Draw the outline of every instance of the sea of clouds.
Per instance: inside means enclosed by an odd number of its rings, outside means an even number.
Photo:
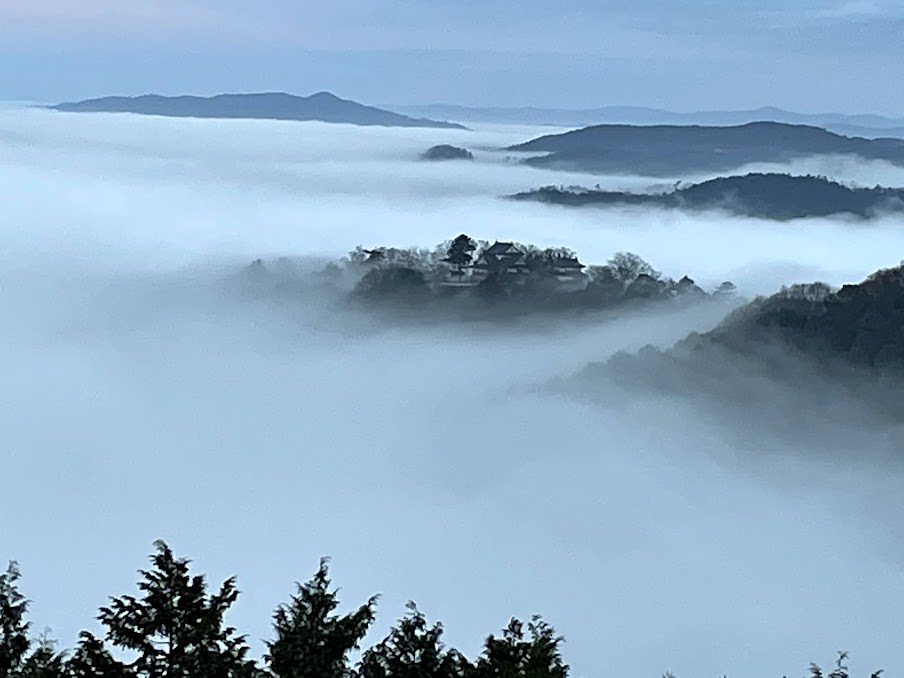
[[[503,201],[499,196],[550,183],[641,190],[663,180],[564,174],[518,166],[500,148],[550,130],[486,126],[470,131],[363,128],[330,124],[168,119],[118,115],[73,115],[9,106],[0,109],[0,430],[3,436],[0,557],[20,560],[35,623],[69,647],[109,596],[130,592],[154,540],[162,537],[216,581],[236,573],[243,593],[230,620],[261,649],[272,609],[315,571],[320,555],[333,556],[332,573],[349,608],[382,592],[375,641],[414,599],[430,618],[444,621],[448,641],[470,655],[511,617],[542,613],[567,639],[565,654],[576,676],[796,676],[848,649],[855,672],[904,672],[903,480],[898,466],[861,462],[866,446],[892,452],[900,437],[887,430],[852,431],[849,454],[818,455],[824,433],[741,443],[695,405],[672,397],[612,392],[613,407],[546,391],[541,385],[622,350],[671,345],[691,331],[712,329],[729,309],[719,303],[512,327],[390,325],[312,297],[296,304],[239,295],[222,279],[258,256],[340,256],[357,245],[432,246],[457,234],[575,248],[586,263],[603,263],[614,251],[632,250],[675,279],[687,273],[707,290],[730,278],[747,297],[801,281],[852,282],[904,258],[904,231],[898,218],[858,224],[840,219],[781,223],[660,211],[572,210]],[[790,168],[865,184],[903,185],[904,168],[814,158]],[[476,162],[425,163],[417,155],[437,142],[464,145],[475,152]]]

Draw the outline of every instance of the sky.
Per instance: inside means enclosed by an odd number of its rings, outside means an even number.
[[[651,210],[570,211],[497,199],[500,195],[543,184],[599,182],[609,188],[650,185],[646,177],[593,177],[513,165],[496,148],[536,136],[537,129],[480,126],[476,131],[376,128],[308,123],[73,114],[0,106],[0,363],[0,429],[3,433],[0,560],[18,559],[36,633],[44,630],[69,648],[83,627],[101,634],[94,616],[108,596],[135,593],[136,572],[160,537],[216,584],[235,574],[242,594],[229,617],[259,653],[271,635],[271,613],[326,555],[345,610],[382,593],[371,643],[379,640],[411,599],[446,628],[448,643],[471,655],[513,616],[543,615],[567,638],[563,651],[574,676],[803,676],[811,660],[829,666],[837,650],[850,649],[852,676],[904,672],[904,512],[899,458],[904,430],[876,423],[851,428],[826,416],[788,436],[787,424],[832,390],[824,381],[799,379],[791,393],[738,374],[737,386],[779,407],[749,405],[740,419],[716,403],[621,389],[599,379],[600,403],[544,387],[618,351],[670,346],[692,331],[707,331],[744,298],[799,281],[854,282],[901,259],[902,231],[894,217],[856,224],[827,218],[785,223]],[[251,293],[235,277],[253,259],[338,257],[356,245],[432,246],[465,230],[474,237],[574,247],[585,263],[601,263],[618,250],[634,251],[675,280],[687,273],[708,291],[727,278],[739,286],[735,300],[509,326],[377,321],[316,286]],[[802,161],[791,169],[867,184],[904,185],[904,168],[836,159]],[[422,150],[441,141],[473,147],[475,162],[423,164]],[[834,402],[856,411],[847,394]]]
[[[904,77],[904,2],[897,0],[723,2],[646,0],[630,3],[590,0],[494,0],[439,3],[428,0],[339,0],[327,3],[301,0],[1,0],[0,13],[0,99],[50,101],[114,94],[133,95],[152,91],[165,94],[279,90],[303,94],[326,90],[370,104],[448,103],[479,106],[526,105],[571,108],[611,105],[644,105],[684,111],[749,108],[772,105],[805,112],[875,113],[904,116],[904,91],[894,85]]]

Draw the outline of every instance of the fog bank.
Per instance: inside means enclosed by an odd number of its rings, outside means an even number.
[[[383,592],[374,641],[413,598],[429,617],[444,621],[449,642],[470,655],[511,617],[542,613],[568,639],[563,652],[575,675],[803,675],[810,660],[829,665],[838,649],[849,649],[853,674],[904,672],[904,583],[902,579],[900,476],[876,466],[811,461],[821,435],[742,446],[692,401],[611,389],[617,408],[550,393],[543,385],[621,350],[668,345],[719,323],[727,309],[716,305],[640,311],[511,330],[444,326],[414,328],[375,323],[365,314],[334,310],[326,298],[294,305],[238,294],[223,278],[258,256],[292,254],[338,256],[355,245],[431,245],[458,234],[573,247],[588,264],[630,249],[673,277],[686,273],[704,285],[732,279],[746,295],[813,278],[840,284],[899,261],[903,237],[894,220],[854,227],[838,220],[772,224],[722,217],[622,211],[564,211],[498,201],[497,196],[545,183],[613,183],[624,179],[566,175],[511,166],[489,149],[531,137],[533,130],[488,127],[472,132],[372,129],[314,124],[182,120],[1,110],[0,120],[0,367],[0,425],[5,441],[1,557],[20,560],[35,624],[70,646],[108,596],[129,592],[155,538],[163,538],[215,581],[237,573],[242,594],[230,620],[256,645],[270,636],[269,615],[328,553],[346,606]],[[437,142],[474,149],[475,163],[423,164],[416,155]],[[852,446],[889,444],[882,430],[852,434]]]

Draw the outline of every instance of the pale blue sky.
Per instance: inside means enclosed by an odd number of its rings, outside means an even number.
[[[117,94],[284,90],[303,94],[324,89],[371,103],[456,103],[474,105],[535,105],[567,107],[631,104],[686,110],[774,105],[806,111],[873,112],[904,116],[904,1],[775,2],[638,0],[616,3],[599,0],[498,0],[443,2],[436,0],[248,0],[4,0],[0,5],[0,98],[50,100]]]

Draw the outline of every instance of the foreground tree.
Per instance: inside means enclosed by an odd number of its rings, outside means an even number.
[[[848,651],[838,651],[834,669],[828,673],[828,678],[849,678],[849,668],[845,663],[849,656]],[[814,663],[810,663],[809,671],[811,678],[826,678],[826,677],[821,667]],[[880,669],[875,671],[871,674],[870,678],[880,678],[884,671]]]
[[[55,643],[46,632],[38,641],[35,648],[24,661],[20,671],[15,674],[18,678],[64,678],[67,674],[65,653],[58,651]]]
[[[461,654],[454,650],[447,650],[441,640],[444,628],[438,623],[430,626],[415,604],[410,602],[407,606],[409,611],[384,640],[364,653],[357,672],[358,678],[465,678],[472,675],[473,667]]]
[[[114,659],[105,647],[102,641],[89,632],[83,631],[80,635],[79,643],[74,653],[67,663],[67,670],[69,678],[132,678],[135,674],[127,667],[120,662]]]
[[[18,589],[19,569],[14,561],[0,577],[0,678],[568,678],[569,670],[559,651],[564,640],[538,616],[526,625],[514,618],[499,636],[488,636],[481,656],[475,664],[442,643],[443,625],[429,623],[413,603],[385,639],[364,653],[355,672],[348,667],[348,655],[358,647],[374,620],[377,597],[372,597],[355,612],[342,616],[334,614],[339,602],[328,575],[327,560],[322,560],[316,575],[273,615],[277,639],[268,643],[270,672],[261,670],[248,660],[244,637],[223,624],[223,617],[238,595],[233,578],[228,579],[214,596],[208,594],[203,576],[190,576],[187,560],[176,558],[164,542],[156,542],[157,553],[150,558],[153,568],[140,572],[141,597],[123,596],[101,610],[99,618],[107,628],[107,640],[136,658],[128,664],[115,659],[101,640],[85,630],[69,660],[46,633],[33,642],[29,640],[28,602]],[[834,668],[826,674],[818,665],[810,664],[810,678],[850,678],[846,652],[839,652]],[[869,678],[881,678],[882,670],[877,670]]]
[[[331,589],[331,581],[328,575],[328,560],[323,559],[313,579],[306,583],[297,585],[297,592],[289,603],[278,608],[274,614],[275,640],[267,643],[268,652],[265,658],[273,674],[279,678],[345,678],[348,674],[348,654],[357,648],[374,620],[377,597],[373,597],[353,613],[342,616],[334,614],[339,603],[337,591]]]
[[[189,560],[176,558],[170,548],[161,540],[154,543],[158,551],[151,557],[152,569],[139,571],[142,578],[137,586],[142,594],[141,599],[130,596],[112,598],[110,606],[101,608],[99,619],[107,628],[107,638],[114,646],[137,653],[137,658],[128,666],[137,676],[151,678],[242,678],[256,675],[257,669],[247,657],[248,650],[244,636],[237,635],[235,629],[224,625],[223,616],[239,596],[234,577],[226,580],[216,594],[208,595],[205,577],[189,573]],[[96,647],[91,649],[94,657],[99,656]]]
[[[28,635],[30,625],[25,619],[28,607],[28,602],[18,588],[18,582],[21,576],[18,564],[14,561],[9,563],[6,573],[0,574],[0,678],[7,678],[15,674],[22,665],[30,647]]]
[[[551,626],[538,617],[534,617],[527,627],[529,635],[525,634],[523,622],[513,618],[499,639],[492,635],[486,639],[483,656],[477,661],[475,678],[567,678],[569,668],[563,661],[560,650],[564,638],[557,636]]]

